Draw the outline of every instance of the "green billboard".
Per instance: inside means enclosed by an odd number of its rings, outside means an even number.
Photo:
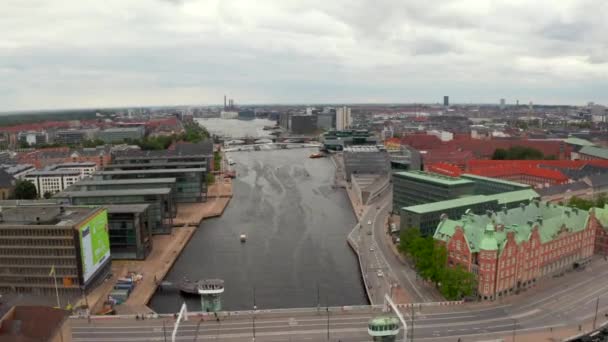
[[[97,214],[81,224],[78,230],[80,239],[83,283],[86,283],[105,262],[110,259],[110,247],[108,229],[107,210],[100,210]]]

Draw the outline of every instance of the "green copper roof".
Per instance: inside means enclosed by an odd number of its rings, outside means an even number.
[[[589,216],[589,212],[568,207],[560,206],[546,202],[535,201],[527,205],[522,205],[517,208],[499,211],[485,215],[466,214],[457,220],[446,219],[440,222],[433,238],[447,242],[454,235],[456,227],[462,227],[471,251],[476,253],[483,248],[489,248],[494,251],[494,244],[492,240],[495,240],[499,251],[503,248],[507,238],[507,233],[514,232],[516,242],[529,241],[533,227],[538,226],[541,242],[544,243],[553,240],[564,226],[568,232],[577,232],[582,230],[586,227]],[[491,233],[487,225],[494,225],[495,231]]]
[[[583,146],[595,146],[595,144],[588,140],[574,137],[571,137],[564,140],[567,143],[572,145]]]
[[[604,229],[608,229],[608,204],[607,204],[602,208],[594,208],[595,214],[596,217]]]
[[[470,196],[454,199],[423,204],[406,207],[403,208],[403,210],[423,214],[421,213],[435,212],[444,210],[448,210],[453,208],[476,204],[490,201],[491,199],[484,195],[473,195],[475,196]]]
[[[495,233],[495,228],[493,224],[490,223],[486,225],[486,228],[480,243],[480,250],[484,250],[489,251],[498,250],[498,243],[494,235]]]
[[[451,186],[457,185],[474,184],[474,182],[470,180],[459,178],[446,176],[434,173],[425,172],[421,171],[408,171],[404,172],[397,172],[392,175],[405,178],[410,178],[422,181],[444,185]]]
[[[476,180],[487,181],[487,182],[503,184],[508,185],[515,187],[524,189],[528,188],[532,188],[531,187],[530,185],[510,181],[497,178],[486,177],[477,175],[469,174],[462,174],[461,177],[465,179],[470,179],[474,181]]]
[[[580,153],[596,157],[603,159],[608,159],[608,149],[592,146],[584,146],[580,151]]]
[[[498,204],[503,204],[519,202],[540,198],[539,194],[535,191],[531,189],[520,190],[500,193],[499,194],[489,195],[485,196],[490,200],[494,200],[494,199],[498,200]]]

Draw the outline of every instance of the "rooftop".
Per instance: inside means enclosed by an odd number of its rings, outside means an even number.
[[[25,177],[36,177],[41,176],[39,177],[48,176],[79,176],[80,172],[79,171],[71,170],[45,170],[41,171],[33,171],[28,173]]]
[[[143,173],[151,174],[174,173],[200,172],[204,172],[207,170],[204,168],[184,168],[182,169],[157,169],[135,170],[123,170],[101,171],[98,172],[94,175],[111,175],[132,174],[145,174]]]
[[[524,189],[531,188],[531,186],[526,184],[519,183],[496,178],[487,177],[471,174],[462,174],[461,177],[468,179],[484,181],[486,181],[503,184],[521,188]]]
[[[104,206],[109,214],[116,213],[116,214],[121,213],[140,213],[144,212],[149,208],[150,204],[121,204],[119,205],[104,205]]]
[[[110,128],[100,131],[100,133],[113,133],[132,132],[140,132],[141,130],[140,126],[136,126],[138,127],[126,127],[114,128]]]
[[[372,152],[372,153],[376,152],[380,152],[380,150],[378,147],[371,145],[356,145],[358,146],[353,146],[345,147],[343,151],[352,153],[355,152]]]
[[[124,196],[131,196],[154,195],[167,195],[171,193],[172,189],[168,188],[154,188],[150,189],[136,189],[114,190],[104,190],[82,191],[65,191],[58,193],[53,196],[55,198],[72,198],[93,197]]]
[[[95,167],[97,164],[94,162],[70,162],[68,163],[64,163],[56,164],[52,166],[54,169],[70,167]]]
[[[491,199],[484,195],[475,195],[456,199],[441,201],[430,203],[411,206],[402,208],[403,210],[420,214],[438,212],[443,210],[447,210],[452,208],[478,204],[484,202],[488,202],[497,199]]]
[[[439,174],[420,171],[406,171],[404,172],[397,172],[393,174],[395,176],[414,179],[421,181],[440,184],[442,185],[451,186],[459,185],[474,184],[474,182],[470,180],[460,178],[445,176]]]
[[[516,242],[529,241],[534,228],[538,227],[541,243],[546,243],[556,238],[563,229],[569,233],[578,232],[586,229],[589,212],[568,207],[555,205],[548,202],[534,201],[528,205],[522,205],[518,208],[501,210],[496,212],[491,212],[485,215],[466,214],[457,220],[445,219],[440,222],[433,238],[447,242],[454,234],[457,227],[462,227],[471,252],[479,252],[482,242],[486,246],[496,244],[498,251],[502,250],[507,240],[507,233],[513,233]],[[488,226],[493,226],[489,232]],[[492,240],[490,244],[488,239]]]
[[[78,224],[100,209],[96,208],[69,206],[66,207],[58,205],[48,204],[47,205],[27,206],[3,207],[0,221],[0,225],[49,225],[68,226]]]
[[[194,167],[204,165],[206,165],[206,161],[182,162],[184,161],[170,161],[166,162],[141,163],[110,164],[105,166],[104,170],[111,169],[144,168],[148,167],[173,166],[182,166],[185,168],[190,167]]]
[[[564,140],[564,141],[569,144],[579,146],[595,146],[595,144],[588,140],[574,137],[570,137]]]
[[[592,146],[584,146],[580,151],[580,153],[599,158],[604,159],[608,159],[608,150],[607,148],[603,148]]]
[[[177,178],[143,178],[127,179],[105,180],[97,180],[88,178],[77,183],[75,185],[81,186],[90,185],[116,185],[139,184],[162,184],[175,183]]]

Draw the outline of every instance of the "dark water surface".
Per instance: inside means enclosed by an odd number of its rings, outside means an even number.
[[[230,157],[238,163],[234,166],[238,175],[233,184],[234,196],[222,217],[204,221],[165,279],[176,283],[185,276],[191,279],[216,278],[224,279],[226,288],[222,299],[224,310],[252,309],[254,290],[257,309],[317,306],[317,297],[323,305],[341,306],[367,304],[355,255],[346,243],[346,237],[355,224],[355,218],[344,189],[333,189],[334,166],[330,159],[309,159],[310,149],[229,153]],[[200,311],[200,300],[196,298],[183,298],[175,291],[165,291],[156,293],[149,305],[158,312],[176,312],[184,299],[191,311]],[[247,234],[247,243],[241,243],[238,236],[242,233]]]

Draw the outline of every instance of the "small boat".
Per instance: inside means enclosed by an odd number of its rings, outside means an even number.
[[[241,234],[240,237],[241,244],[242,243],[246,242],[247,236],[246,238],[246,234]]]

